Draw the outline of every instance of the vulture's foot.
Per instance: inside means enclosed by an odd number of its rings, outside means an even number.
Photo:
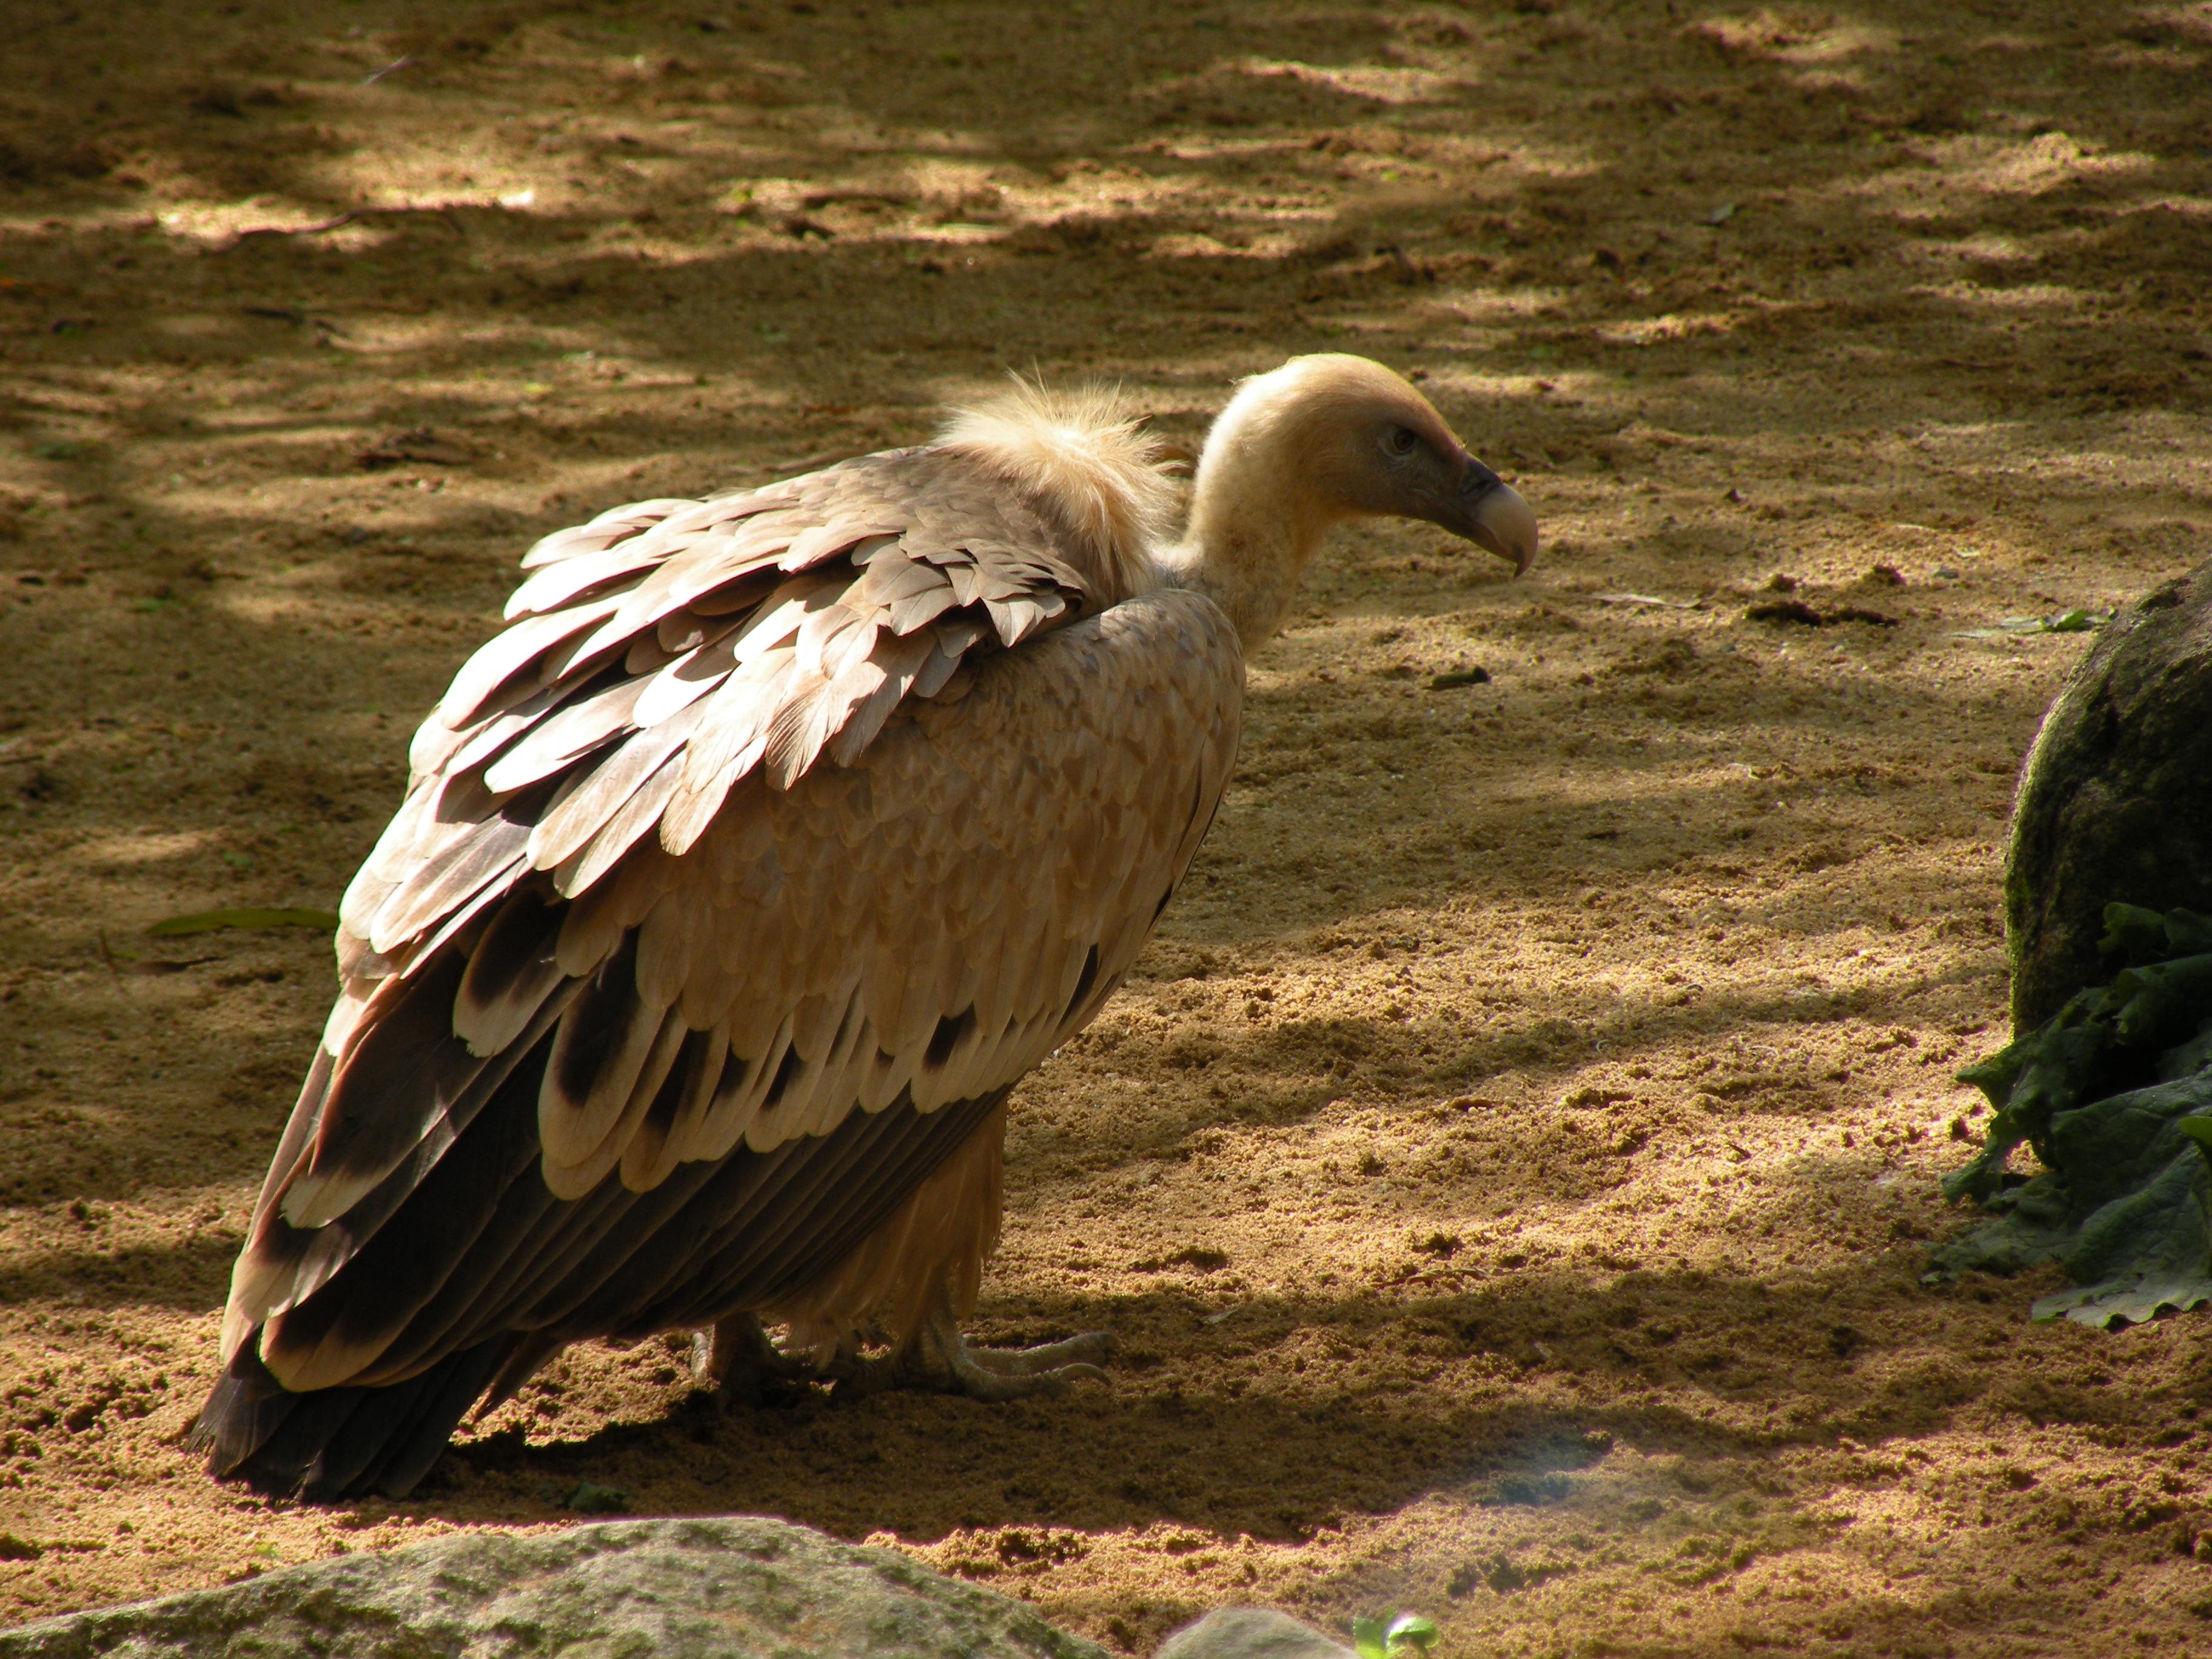
[[[892,1353],[879,1359],[842,1359],[830,1369],[840,1388],[866,1393],[886,1388],[925,1389],[994,1401],[1065,1393],[1076,1380],[1106,1380],[1098,1363],[1109,1358],[1116,1342],[1109,1332],[1091,1332],[1060,1341],[1020,1349],[991,1349],[969,1345],[948,1310],[939,1309]]]
[[[935,1366],[925,1362],[917,1366],[919,1342],[908,1351],[910,1370],[918,1370],[935,1386],[980,1400],[1002,1401],[1063,1393],[1077,1380],[1107,1380],[1098,1363],[1109,1358],[1115,1342],[1109,1332],[1091,1332],[1057,1342],[1019,1349],[997,1349],[973,1346],[949,1321],[943,1328],[928,1329],[931,1358],[945,1368],[934,1376]]]
[[[785,1402],[822,1376],[810,1362],[783,1353],[769,1337],[757,1317],[748,1311],[721,1321],[710,1330],[694,1334],[691,1359],[694,1376],[712,1389],[717,1407],[769,1405]]]

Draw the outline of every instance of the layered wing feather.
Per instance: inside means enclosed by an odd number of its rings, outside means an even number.
[[[1210,601],[1177,591],[1119,592],[1062,523],[955,455],[926,450],[873,458],[740,497],[629,507],[539,544],[505,632],[477,654],[415,744],[409,796],[345,899],[339,949],[344,989],[265,1185],[226,1314],[226,1356],[252,1338],[270,1376],[289,1390],[412,1376],[512,1331],[575,1328],[576,1309],[712,1312],[717,1285],[757,1282],[783,1246],[748,1209],[702,1215],[702,1176],[890,1110],[916,1118],[994,1098],[1088,1020],[1128,968],[1209,824],[1234,754],[1243,675],[1234,631]],[[929,1139],[868,1138],[874,1175],[845,1170],[815,1201],[837,1206],[842,1237],[911,1190],[888,1148]],[[402,1239],[412,1194],[469,1180],[491,1182],[479,1214]],[[348,1265],[371,1248],[410,1282],[349,1289]],[[589,1289],[623,1262],[651,1255],[666,1268],[652,1285]],[[525,1137],[514,1108],[483,1109],[535,1084]],[[593,1218],[620,1214],[626,1242],[616,1255]],[[653,1215],[683,1218],[683,1249],[653,1231]]]

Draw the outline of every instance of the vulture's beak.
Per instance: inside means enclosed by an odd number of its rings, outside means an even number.
[[[1534,561],[1539,548],[1539,530],[1534,514],[1522,497],[1480,462],[1468,457],[1462,482],[1457,520],[1448,526],[1513,565],[1515,575],[1523,574]]]

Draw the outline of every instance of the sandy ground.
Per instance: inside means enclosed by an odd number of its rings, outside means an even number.
[[[2036,1282],[1917,1282],[1977,1101],[1951,1074],[2003,1037],[1996,878],[2013,770],[2082,636],[2005,634],[2001,619],[2117,604],[2212,551],[2212,7],[2013,3],[1722,11],[1696,3],[855,4],[13,3],[0,30],[0,1623],[472,1527],[556,1526],[580,1479],[623,1488],[638,1514],[758,1510],[898,1546],[1133,1654],[1209,1606],[1264,1601],[1328,1624],[1403,1607],[1434,1615],[1449,1655],[2138,1653],[2212,1642],[2207,1320],[2104,1334],[2026,1322]],[[672,1343],[573,1352],[404,1503],[303,1509],[215,1487],[178,1443],[207,1384],[228,1261],[332,987],[325,937],[302,930],[149,939],[147,923],[220,905],[331,905],[398,796],[405,732],[479,639],[533,536],[625,498],[703,491],[918,435],[1010,367],[1120,379],[1187,442],[1240,375],[1309,349],[1359,349],[1411,372],[1545,519],[1547,559],[1518,583],[1426,528],[1345,534],[1289,632],[1257,658],[1239,781],[1139,975],[1017,1099],[1007,1237],[979,1322],[996,1338],[1111,1327],[1127,1344],[1109,1386],[1010,1407],[914,1396],[705,1410]],[[1744,616],[1781,598],[1887,618],[1815,627]]]

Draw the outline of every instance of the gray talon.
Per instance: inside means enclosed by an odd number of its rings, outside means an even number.
[[[740,1314],[695,1337],[692,1355],[694,1374],[723,1407],[754,1402],[776,1389],[813,1382],[831,1382],[840,1395],[866,1395],[897,1387],[933,1389],[992,1402],[1064,1393],[1077,1381],[1107,1381],[1100,1363],[1110,1357],[1117,1344],[1111,1333],[1099,1331],[1018,1350],[971,1346],[942,1297],[922,1323],[891,1352],[874,1358],[844,1353],[821,1368],[776,1349],[755,1316]]]
[[[817,1379],[815,1369],[805,1361],[785,1354],[773,1344],[755,1314],[743,1313],[718,1322],[710,1332],[695,1333],[690,1358],[695,1379],[713,1389],[715,1404],[725,1410],[737,1404],[757,1404],[775,1393]]]
[[[1089,1363],[1109,1358],[1116,1345],[1110,1332],[1090,1332],[1063,1340],[1023,1349],[1008,1350],[969,1347],[965,1351],[975,1364],[1003,1376],[1023,1376],[1065,1369],[1076,1370],[1084,1375],[1099,1375],[1097,1364]]]

